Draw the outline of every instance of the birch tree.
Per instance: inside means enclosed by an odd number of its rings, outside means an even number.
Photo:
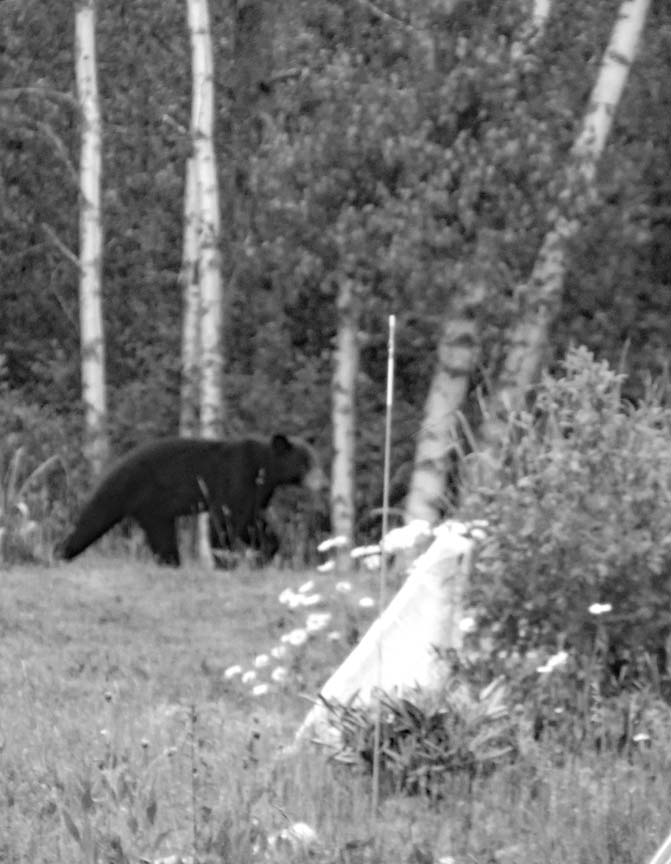
[[[101,280],[102,245],[101,204],[101,124],[97,80],[95,40],[96,0],[82,0],[76,6],[75,25],[76,86],[81,116],[80,192],[79,245],[79,285],[80,331],[82,366],[82,395],[85,411],[84,452],[94,474],[100,474],[108,455],[107,416],[105,371],[105,350],[102,307]]]
[[[480,232],[470,268],[462,268],[455,275],[455,292],[443,317],[437,351],[437,361],[424,407],[422,424],[418,432],[413,471],[405,504],[405,520],[422,519],[432,523],[438,518],[441,502],[445,499],[446,479],[450,451],[458,442],[458,411],[465,399],[471,378],[479,359],[480,343],[480,319],[483,305],[491,290],[491,271],[484,263],[492,261],[494,251],[489,232]],[[529,21],[511,49],[511,59],[517,63],[535,49],[543,34],[551,9],[551,0],[534,0]]]
[[[224,410],[222,401],[223,367],[222,327],[223,323],[223,291],[221,275],[219,193],[213,135],[214,131],[214,105],[213,62],[208,0],[187,0],[187,5],[192,57],[192,101],[191,132],[199,208],[198,233],[198,277],[200,286],[200,430],[203,437],[216,438],[222,435]]]
[[[192,149],[191,170],[187,169],[185,213],[194,214],[195,229],[185,224],[183,275],[189,280],[197,279],[187,289],[183,337],[188,350],[184,357],[184,388],[189,390],[189,398],[195,397],[195,376],[199,375],[199,408],[200,434],[206,438],[220,438],[223,432],[223,352],[222,335],[224,298],[221,274],[219,193],[214,145],[214,96],[213,59],[208,0],[187,0],[187,8],[192,60],[192,103],[191,126]],[[204,514],[198,521],[198,557],[203,562],[212,562],[209,538],[209,518]],[[187,246],[194,245],[197,236],[197,259],[186,276]],[[182,405],[182,420],[185,425],[195,424],[195,415],[187,402]],[[189,196],[195,209],[189,208]]]
[[[356,286],[353,280],[344,275],[339,280],[337,302],[337,324],[336,343],[333,360],[332,403],[333,435],[333,449],[331,487],[331,523],[333,535],[345,537],[348,548],[353,544],[355,515],[355,445],[356,423],[356,383],[359,365],[358,328],[358,303]]]
[[[603,150],[635,56],[651,0],[624,0],[621,5],[609,44],[604,55],[596,83],[591,95],[581,131],[573,146],[567,171],[564,198],[559,203],[564,212],[556,218],[554,229],[546,235],[529,280],[519,291],[521,307],[518,323],[510,337],[510,345],[493,404],[481,435],[486,446],[495,447],[503,440],[508,416],[520,408],[529,389],[538,379],[548,352],[549,329],[559,310],[565,274],[568,243],[579,232],[581,215],[590,197],[599,158]]]
[[[484,258],[481,240],[476,257],[478,273],[469,277],[457,292],[443,319],[437,350],[437,362],[424,406],[423,421],[418,433],[413,472],[405,507],[405,520],[421,519],[432,523],[436,521],[445,493],[450,448],[456,446],[459,437],[458,424],[458,409],[465,399],[471,377],[479,357],[481,308],[487,294],[487,268],[481,265]]]
[[[201,319],[199,269],[198,265],[199,243],[199,216],[200,212],[195,161],[191,156],[186,163],[184,203],[184,229],[182,263],[180,278],[183,301],[182,344],[182,371],[180,413],[180,434],[187,437],[196,435],[198,429],[200,366],[200,323]]]

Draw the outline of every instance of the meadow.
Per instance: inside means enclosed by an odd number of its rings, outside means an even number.
[[[177,571],[142,561],[86,555],[73,564],[48,567],[18,566],[0,572],[0,862],[60,862],[217,861],[234,863],[308,860],[344,864],[448,864],[506,862],[581,864],[645,862],[671,827],[671,742],[656,741],[625,756],[608,752],[561,755],[552,740],[526,741],[518,758],[486,776],[448,776],[439,794],[428,799],[385,790],[377,813],[371,811],[370,779],[359,768],[330,762],[310,747],[295,755],[283,754],[318,689],[375,612],[358,606],[357,597],[375,593],[374,576],[356,574],[352,594],[337,594],[332,575],[274,569],[209,572],[188,565]],[[309,609],[292,610],[278,602],[280,592],[312,580],[342,637],[329,639],[324,631],[314,634],[286,657],[287,680],[261,696],[225,671],[234,664],[252,670],[254,658],[280,643],[281,636],[302,624]],[[299,821],[315,832],[305,846],[283,839],[282,833]]]

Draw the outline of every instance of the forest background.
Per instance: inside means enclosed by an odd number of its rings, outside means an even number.
[[[452,299],[475,275],[486,284],[480,361],[465,414],[477,429],[478,391],[497,379],[518,307],[516,287],[527,280],[543,238],[552,226],[568,160],[619,4],[616,0],[583,3],[555,0],[542,40],[521,64],[511,49],[529,11],[518,0],[387,4],[286,0],[270,4],[212,4],[217,132],[224,243],[226,434],[293,432],[314,439],[327,462],[331,446],[332,351],[336,332],[338,284],[349,278],[358,284],[360,362],[357,386],[357,509],[360,520],[381,502],[387,315],[398,315],[397,369],[392,450],[392,503],[400,503],[411,468],[444,313]],[[90,481],[81,454],[80,358],[76,267],[66,251],[77,249],[79,117],[74,92],[72,3],[4,0],[1,28],[0,151],[0,340],[3,441],[28,445],[31,460],[62,453],[71,479],[61,517],[65,521]],[[189,154],[190,56],[184,4],[175,0],[137,0],[100,6],[96,31],[103,131],[104,305],[111,436],[115,454],[150,436],[176,433],[179,420],[182,291],[180,284],[185,160]],[[655,3],[597,175],[597,193],[571,246],[560,315],[553,328],[551,369],[556,368],[570,343],[582,344],[629,373],[623,395],[634,400],[667,368],[671,298],[671,8]],[[248,8],[263,9],[259,20],[245,20]]]

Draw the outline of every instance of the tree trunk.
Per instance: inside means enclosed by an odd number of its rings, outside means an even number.
[[[199,212],[198,227],[198,277],[200,289],[200,434],[206,438],[220,438],[223,433],[224,408],[223,403],[223,346],[222,334],[224,307],[223,289],[221,277],[219,192],[213,136],[214,132],[214,104],[213,59],[208,5],[207,0],[187,0],[187,5],[192,54],[192,106],[191,131]],[[209,522],[205,514],[199,521],[198,554],[202,562],[212,562],[209,538]]]
[[[487,285],[491,278],[485,262],[492,260],[493,246],[488,232],[481,232],[471,261],[472,265],[462,284],[457,284],[456,292],[444,316],[437,352],[438,359],[425,404],[422,423],[417,438],[413,471],[405,504],[405,518],[408,522],[414,519],[423,519],[433,524],[437,521],[446,498],[446,480],[450,451],[456,444],[458,431],[456,423],[459,409],[467,394],[471,376],[476,367],[480,348],[480,311],[488,295]],[[531,19],[511,49],[512,60],[519,62],[541,39],[551,6],[551,0],[534,0]]]
[[[180,434],[184,436],[195,436],[198,430],[199,412],[200,350],[200,290],[198,261],[199,245],[199,216],[200,212],[195,162],[192,156],[187,160],[186,168],[184,208],[184,231],[182,265],[180,276],[183,297],[181,403],[180,408]]]
[[[100,474],[108,457],[107,414],[105,372],[105,351],[102,306],[101,279],[102,241],[101,210],[101,126],[97,82],[95,42],[95,25],[96,17],[94,0],[83,0],[76,6],[75,23],[76,83],[81,116],[80,196],[79,294],[82,368],[82,394],[85,410],[84,452],[94,474]]]
[[[355,482],[356,384],[359,364],[358,331],[358,301],[355,283],[350,278],[343,276],[338,287],[337,310],[338,317],[332,388],[333,448],[331,487],[331,510],[332,534],[346,538],[347,544],[340,548],[343,552],[352,547],[354,536],[355,510]]]
[[[418,433],[413,472],[405,505],[405,521],[421,519],[435,524],[445,501],[446,479],[450,449],[456,445],[458,440],[457,416],[459,407],[464,401],[479,352],[479,311],[486,294],[486,282],[478,279],[463,287],[466,293],[455,299],[443,321],[438,347],[438,359],[425,404],[422,424]]]
[[[200,208],[198,270],[200,285],[200,330],[201,352],[200,421],[201,434],[205,437],[221,437],[223,430],[223,353],[222,336],[223,314],[223,293],[221,276],[219,191],[213,138],[214,122],[214,99],[212,45],[207,0],[187,0],[192,52],[192,68],[193,92],[191,130]]]
[[[588,106],[581,132],[573,146],[567,171],[566,190],[562,198],[565,213],[558,217],[554,228],[545,238],[528,282],[519,292],[522,306],[516,327],[511,335],[510,346],[489,415],[482,431],[483,442],[489,447],[497,447],[505,437],[508,418],[521,407],[529,390],[538,379],[547,356],[550,325],[556,317],[560,305],[565,273],[568,241],[577,234],[580,226],[580,216],[589,198],[599,158],[602,152],[635,55],[651,0],[623,0]]]

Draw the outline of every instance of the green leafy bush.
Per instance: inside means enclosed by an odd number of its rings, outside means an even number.
[[[583,349],[568,352],[562,377],[542,379],[533,408],[509,423],[510,434],[501,459],[487,483],[474,484],[464,499],[464,516],[488,519],[490,529],[473,573],[471,597],[483,630],[489,632],[494,655],[543,647],[550,651],[570,647],[583,657],[593,656],[595,649],[621,666],[643,652],[655,652],[660,672],[665,672],[666,641],[671,630],[668,584],[671,555],[671,412],[652,392],[636,408],[621,401],[622,376]],[[605,616],[591,614],[590,607],[594,602],[612,606]]]

